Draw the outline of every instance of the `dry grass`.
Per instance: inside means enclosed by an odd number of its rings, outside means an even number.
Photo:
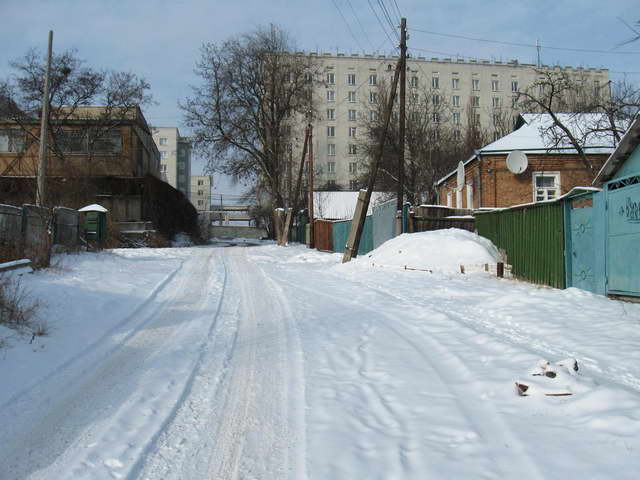
[[[38,300],[34,300],[21,283],[18,277],[14,277],[6,274],[0,274],[0,324],[17,331],[18,333],[26,335],[32,334],[39,335],[48,335],[49,329],[45,321],[38,318],[38,313],[41,308],[41,304]]]

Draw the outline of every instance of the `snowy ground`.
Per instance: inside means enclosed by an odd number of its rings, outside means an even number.
[[[0,479],[226,479],[563,478],[637,478],[640,460],[640,305],[624,304],[575,289],[555,290],[492,277],[485,273],[459,274],[455,243],[471,241],[457,234],[441,238],[440,248],[428,238],[402,236],[373,254],[341,266],[339,255],[319,253],[297,246],[221,246],[128,250],[66,256],[58,269],[27,276],[24,283],[45,302],[52,333],[29,344],[13,337],[11,348],[0,349]],[[525,378],[540,359],[555,361],[570,357],[579,360],[581,392],[566,397],[516,396],[514,382]],[[433,273],[403,270],[405,262],[423,261],[431,255],[440,262]],[[496,254],[489,248],[463,261],[488,260]]]

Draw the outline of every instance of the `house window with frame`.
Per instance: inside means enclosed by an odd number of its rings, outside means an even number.
[[[335,173],[336,171],[336,162],[334,161],[330,161],[328,162],[327,163],[327,173]]]
[[[377,85],[377,76],[376,74],[372,74],[370,75],[369,76],[369,85],[373,86]]]
[[[355,103],[356,101],[356,92],[354,91],[349,91],[348,94],[348,102],[351,103]]]
[[[335,109],[328,109],[326,110],[327,114],[327,120],[335,120]]]
[[[460,112],[453,112],[452,116],[452,120],[453,124],[458,125],[461,123],[461,117]]]
[[[204,185],[204,181],[202,180],[198,180],[197,183],[198,186],[200,186]]]
[[[355,86],[356,84],[356,74],[354,73],[350,73],[348,74],[347,75],[347,85]]]
[[[369,120],[372,121],[377,121],[379,117],[378,114],[379,113],[375,110],[370,110],[369,113]]]
[[[477,126],[480,125],[481,119],[480,113],[474,113],[472,117],[472,123]]]
[[[480,105],[480,97],[478,96],[471,96],[470,101],[472,107],[479,107]]]
[[[457,107],[461,106],[460,105],[460,96],[458,95],[453,95],[452,98],[452,106]]]
[[[159,139],[159,144],[160,146],[164,146],[167,145],[167,138],[161,137]]]
[[[413,94],[410,94],[409,102],[413,104],[419,104],[419,94],[415,93],[411,93]]]
[[[313,82],[313,74],[311,73],[305,73],[304,75],[304,79],[305,83],[309,84]]]
[[[335,91],[333,90],[327,90],[327,102],[335,102]]]
[[[432,121],[435,123],[439,123],[440,121],[440,116],[438,112],[433,112],[432,115]]]
[[[373,104],[377,104],[378,102],[378,93],[376,92],[371,91],[370,94],[369,99],[369,103]]]
[[[432,88],[435,89],[439,89],[439,77],[432,77]]]
[[[351,155],[356,155],[357,153],[357,145],[355,144],[349,144],[348,147],[348,154]]]
[[[13,153],[22,152],[25,147],[25,135],[21,132],[14,129],[4,129],[0,131],[0,152],[7,153]]]
[[[518,103],[518,98],[517,96],[513,96],[511,99],[511,106],[512,108],[516,108]]]
[[[328,85],[335,85],[335,73],[330,72],[326,74],[326,81]]]
[[[500,106],[500,98],[498,97],[492,97],[492,107],[495,108],[499,108]]]
[[[327,144],[327,155],[330,156],[335,156],[336,154],[336,145],[331,143]]]
[[[456,77],[452,78],[452,89],[456,90],[459,89],[460,82],[459,78],[454,78]]]
[[[204,193],[204,191],[202,190],[197,190],[197,194],[198,196],[202,196]]]
[[[512,80],[511,83],[511,91],[514,92],[518,92],[519,85],[517,80]]]
[[[461,140],[461,131],[457,129],[453,131],[453,136],[454,140],[459,141]]]
[[[435,107],[436,106],[440,104],[440,96],[436,94],[437,95],[432,95],[432,103]]]
[[[167,165],[165,164],[160,164],[160,172],[162,173],[166,173],[167,171]]]
[[[560,188],[560,172],[533,172],[533,197],[535,202],[551,200],[555,199],[559,196]]]
[[[499,80],[495,79],[492,79],[491,82],[492,91],[498,91],[499,89]]]
[[[357,129],[356,127],[349,127],[348,131],[349,135],[349,137],[355,138],[356,137]]]
[[[357,162],[350,162],[349,165],[349,174],[356,174],[357,172]]]
[[[327,136],[330,137],[335,137],[335,126],[328,126],[327,129]]]
[[[418,77],[416,76],[412,76],[410,82],[410,86],[416,88],[414,87],[418,87],[419,81]]]
[[[349,109],[351,110],[348,110],[348,117],[349,121],[356,121],[357,117],[357,111],[353,109]]]
[[[472,79],[472,90],[476,91],[480,90],[480,80],[478,79]]]
[[[160,151],[160,155],[161,159],[166,159],[167,157],[167,153],[169,152],[165,151]]]

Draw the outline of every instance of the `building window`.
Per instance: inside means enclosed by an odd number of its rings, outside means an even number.
[[[335,189],[337,185],[335,180],[328,180],[327,183],[327,188],[330,189]]]
[[[354,91],[349,91],[348,94],[348,102],[353,103],[357,102],[356,101],[356,92]]]
[[[471,96],[471,106],[474,107],[479,107],[480,105],[480,97],[478,96]]]
[[[511,83],[511,91],[514,92],[518,92],[518,88],[519,88],[517,80],[512,80]]]
[[[374,110],[370,110],[369,113],[369,120],[372,121],[377,121],[378,119],[378,112]]]
[[[459,89],[459,83],[460,85],[459,78],[452,78],[452,89],[456,90]]]
[[[336,162],[332,161],[328,162],[327,163],[327,172],[330,173],[335,173],[336,169],[335,170],[336,165]]]
[[[491,82],[492,91],[498,91],[499,89],[499,80],[495,79],[494,78]]]
[[[440,96],[438,95],[432,95],[432,103],[435,107],[436,106],[440,104]]]
[[[25,144],[25,137],[23,133],[12,129],[6,129],[4,130],[0,130],[0,152],[20,152],[24,150]]]
[[[198,180],[197,183],[198,186],[204,185],[204,181],[202,180]]]
[[[418,83],[419,81],[417,76],[412,76],[410,82],[410,86],[413,87],[418,87]]]
[[[557,198],[559,196],[560,184],[560,172],[533,172],[533,187],[534,201],[536,202],[550,200]]]
[[[357,172],[357,162],[350,162],[349,165],[349,173],[352,174],[356,174]]]
[[[370,75],[369,76],[369,85],[373,86],[377,85],[377,76],[376,74],[372,74]]]
[[[161,159],[166,159],[167,157],[167,152],[165,151],[160,151],[160,155]]]
[[[336,152],[336,145],[331,143],[327,145],[327,155],[330,156],[335,156]]]
[[[197,190],[197,194],[198,196],[202,196],[204,193],[204,191],[202,190]]]
[[[335,120],[335,109],[328,109],[326,110],[327,114],[327,120]]]
[[[335,73],[327,73],[326,76],[326,80],[328,85],[335,85]]]
[[[517,106],[518,101],[518,97],[516,96],[514,96],[510,99],[512,100],[511,104],[512,108],[516,108]]]
[[[167,171],[167,165],[165,164],[160,164],[160,172],[162,173],[166,173]]]
[[[457,129],[455,131],[454,129],[453,136],[454,140],[458,141],[461,140],[461,131]]]
[[[347,75],[347,84],[352,86],[356,85],[356,76],[354,73],[350,73],[348,74]]]
[[[432,115],[432,121],[435,123],[439,123],[440,119],[439,113],[437,112],[433,112]]]
[[[458,125],[462,122],[461,121],[460,112],[453,112],[452,117],[453,124]]]
[[[432,77],[432,88],[435,89],[439,89],[439,77]]]
[[[305,73],[304,76],[305,83],[309,84],[312,83],[313,79],[313,74],[311,73]]]
[[[355,144],[349,144],[348,147],[348,152],[350,155],[354,155],[357,154],[357,145]]]
[[[419,95],[414,93],[410,94],[409,102],[413,104],[418,104],[419,102]]]
[[[160,146],[164,146],[167,145],[167,138],[161,137],[159,140],[159,144]]]
[[[472,123],[475,125],[480,125],[480,119],[481,121],[480,114],[481,113],[474,113],[472,117]]]
[[[500,98],[498,97],[492,97],[492,104],[493,108],[499,108],[500,106]]]
[[[500,114],[498,113],[494,113],[493,116],[493,125],[496,126],[500,125]]]
[[[370,92],[370,96],[369,101],[371,104],[377,104],[378,102],[378,96],[377,92]]]
[[[600,93],[600,84],[599,80],[594,80],[594,95],[595,97],[599,97]]]
[[[350,190],[358,190],[359,187],[358,182],[357,180],[350,180],[349,182],[349,186]]]
[[[335,126],[328,126],[327,129],[327,136],[330,137],[335,137]]]
[[[335,102],[335,91],[333,90],[327,90],[327,102]]]
[[[348,117],[349,121],[355,121],[357,117],[357,113],[356,110],[350,109],[348,112]]]
[[[197,202],[198,206],[200,206],[204,205],[204,201],[202,200],[198,200]]]
[[[457,107],[461,106],[460,105],[460,96],[456,95],[453,95],[452,98],[452,106]]]
[[[349,137],[356,137],[356,133],[357,131],[356,127],[349,127]]]
[[[475,91],[480,90],[480,83],[479,79],[472,79],[472,89]]]

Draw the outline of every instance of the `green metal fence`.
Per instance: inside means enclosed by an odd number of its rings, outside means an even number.
[[[332,232],[333,238],[333,251],[340,253],[344,252],[351,227],[351,220],[333,222],[333,228]],[[365,222],[358,251],[358,255],[363,255],[373,250],[373,232],[372,217],[367,215]]]
[[[490,212],[477,213],[476,218],[476,227],[479,235],[489,239],[499,248],[506,251],[508,263],[512,265],[512,273],[517,277],[536,283],[565,289],[564,236],[563,207],[561,202],[537,204]]]

